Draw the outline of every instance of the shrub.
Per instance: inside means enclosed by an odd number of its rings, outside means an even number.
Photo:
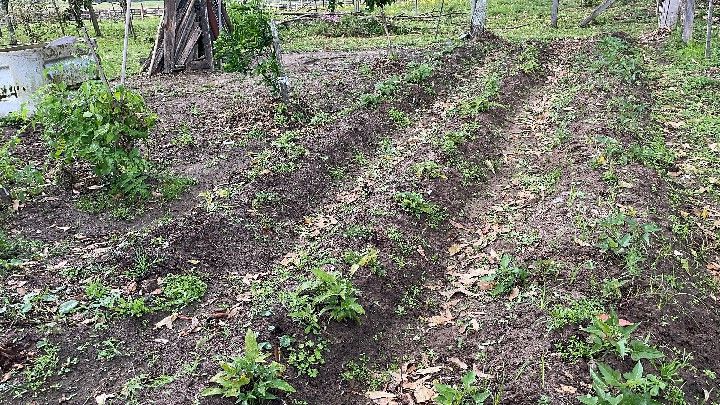
[[[252,0],[246,3],[231,2],[228,10],[233,28],[232,32],[225,30],[214,44],[215,56],[223,62],[222,66],[225,71],[232,72],[248,73],[252,71],[254,66],[254,72],[262,76],[266,82],[273,90],[277,91],[277,79],[280,71],[272,45],[272,34],[270,28],[271,17],[266,7],[259,0]]]
[[[262,353],[258,344],[256,334],[251,330],[247,330],[245,338],[245,345],[243,355],[235,357],[229,362],[220,362],[221,371],[211,378],[211,382],[220,386],[206,388],[201,392],[201,396],[211,396],[220,395],[226,398],[235,398],[237,404],[258,404],[277,399],[275,392],[279,391],[292,393],[296,390],[281,378],[286,367],[276,362],[267,362],[268,354]]]
[[[72,91],[63,84],[51,84],[43,88],[39,93],[36,113],[33,119],[34,124],[39,124],[43,130],[43,136],[53,150],[52,156],[68,164],[84,162],[91,164],[94,174],[110,183],[112,192],[131,198],[144,198],[150,196],[146,180],[146,174],[149,169],[149,163],[143,159],[137,146],[139,140],[147,139],[149,131],[156,123],[156,116],[149,111],[142,97],[132,90],[120,86],[109,92],[102,82],[90,81],[82,84],[77,91]]]
[[[340,321],[348,320],[359,321],[361,316],[365,314],[364,308],[357,301],[358,290],[353,285],[351,281],[334,272],[329,272],[319,269],[313,269],[312,272],[315,278],[301,284],[295,292],[296,296],[310,298],[313,309],[317,311],[317,316],[321,316],[325,313],[329,313],[330,319]]]

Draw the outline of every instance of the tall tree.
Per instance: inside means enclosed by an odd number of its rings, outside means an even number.
[[[12,19],[12,17],[9,12],[9,0],[0,0],[0,10],[2,14],[8,35],[8,41],[9,45],[13,46],[18,44]]]
[[[694,24],[695,8],[695,0],[684,0],[684,13],[682,38],[685,43],[689,43],[692,38]]]
[[[658,21],[659,29],[670,29],[674,28],[679,20],[681,4],[681,0],[660,0],[658,3]]]
[[[552,2],[551,15],[551,27],[556,28],[557,28],[558,17],[559,5],[559,0],[553,0]]]
[[[486,27],[487,13],[487,0],[471,0],[471,14],[470,37],[476,37],[483,33]]]

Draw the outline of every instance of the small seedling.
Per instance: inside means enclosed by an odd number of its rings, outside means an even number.
[[[436,204],[426,201],[421,194],[414,192],[403,192],[395,194],[395,198],[403,210],[414,215],[415,217],[420,218],[425,217],[428,223],[431,228],[437,228],[441,222],[445,219],[446,213],[441,207]]]
[[[483,404],[491,395],[490,391],[479,387],[475,385],[477,376],[474,371],[470,371],[462,377],[461,384],[459,387],[436,383],[435,388],[439,395],[434,399],[438,404],[443,405]]]

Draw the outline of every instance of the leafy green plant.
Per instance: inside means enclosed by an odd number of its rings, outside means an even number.
[[[271,17],[266,7],[259,1],[251,1],[244,3],[234,1],[229,3],[228,12],[234,30],[225,30],[213,45],[215,57],[222,61],[223,70],[231,72],[249,73],[254,62],[261,59],[255,68],[255,72],[266,75],[277,69],[274,52],[272,48],[272,36],[269,25]]]
[[[434,70],[431,64],[425,63],[412,63],[408,66],[408,70],[404,78],[405,82],[416,84],[420,84],[431,76]]]
[[[639,327],[639,323],[630,323],[624,320],[619,319],[616,312],[612,311],[610,315],[595,317],[590,325],[581,329],[588,334],[595,354],[607,350],[613,351],[621,358],[625,358],[629,353],[633,360],[637,361],[643,359],[660,359],[665,355],[655,348],[642,341],[630,339],[631,334]]]
[[[596,57],[591,63],[591,69],[595,72],[601,72],[615,76],[628,83],[634,83],[644,77],[642,56],[637,52],[635,47],[631,46],[626,40],[615,36],[608,36],[599,41],[597,48],[598,50]]]
[[[318,377],[319,372],[318,367],[325,363],[324,354],[327,349],[327,344],[321,341],[308,340],[289,347],[288,364],[294,368],[298,375],[306,375],[312,378]]]
[[[23,202],[28,198],[39,193],[41,190],[44,180],[42,173],[31,164],[23,165],[19,158],[13,156],[13,151],[19,144],[21,140],[17,137],[13,137],[0,147],[0,192],[7,191],[11,199]]]
[[[112,192],[133,199],[148,197],[150,193],[146,181],[150,165],[141,155],[138,146],[138,142],[147,138],[150,129],[155,125],[156,116],[150,112],[140,94],[124,87],[119,87],[109,91],[102,82],[89,81],[82,84],[77,91],[73,91],[63,84],[50,84],[39,91],[37,106],[33,119],[33,123],[42,127],[44,138],[52,149],[52,157],[69,164],[81,161],[89,163],[92,167],[94,174],[110,183]]]
[[[435,161],[424,161],[413,165],[412,169],[416,176],[423,179],[436,179],[440,178],[444,179],[448,177],[444,174],[443,167]]]
[[[206,388],[201,392],[201,396],[221,396],[225,398],[235,398],[236,404],[249,405],[261,404],[278,398],[276,393],[281,392],[291,393],[296,391],[293,387],[281,378],[286,367],[276,362],[267,362],[269,354],[263,353],[257,341],[257,336],[252,330],[248,330],[245,335],[244,354],[233,358],[228,362],[221,362],[220,366],[222,370],[209,380],[218,386]]]
[[[174,274],[166,277],[163,281],[162,294],[163,292],[163,300],[162,307],[167,308],[181,308],[199,300],[205,293],[207,289],[207,284],[203,281],[198,276],[190,274]]]
[[[397,126],[401,128],[405,128],[411,125],[411,121],[409,117],[403,111],[393,108],[391,108],[388,112],[391,119]]]
[[[475,116],[483,112],[486,112],[493,108],[503,107],[503,105],[497,102],[500,92],[500,79],[496,76],[490,76],[485,82],[480,94],[462,102],[457,109],[460,115],[466,117]]]
[[[349,279],[343,278],[340,274],[333,272],[327,272],[321,269],[317,268],[312,270],[312,272],[315,278],[301,284],[295,292],[299,295],[308,295],[312,297],[312,303],[315,308],[319,309],[318,316],[328,313],[331,320],[341,321],[350,320],[359,322],[361,316],[365,314],[365,310],[357,301],[358,291]]]
[[[426,201],[422,195],[416,192],[400,192],[395,195],[395,200],[398,202],[402,209],[418,218],[425,217],[428,223],[431,228],[437,228],[441,222],[445,219],[446,215],[445,211],[439,205]]]
[[[582,403],[588,405],[623,405],[638,404],[659,405],[663,402],[658,401],[661,392],[667,388],[668,384],[659,377],[653,374],[645,374],[641,362],[637,362],[632,371],[624,374],[603,363],[597,363],[599,373],[591,369],[592,386],[596,395],[588,395],[577,398]]]
[[[436,383],[435,388],[438,394],[434,401],[441,405],[456,405],[483,404],[491,395],[490,391],[475,385],[477,377],[472,370],[462,377],[460,386],[453,386]]]
[[[555,305],[550,312],[550,320],[548,323],[550,329],[558,329],[571,324],[576,324],[587,321],[591,321],[604,311],[602,306],[597,300],[589,299],[574,300],[569,306]]]
[[[632,274],[637,274],[640,270],[640,265],[645,259],[645,251],[650,244],[650,238],[660,229],[655,223],[640,224],[637,219],[618,210],[600,221],[599,226],[600,232],[598,246],[603,252],[611,252],[619,256],[624,258],[627,270]]]
[[[485,279],[494,283],[494,287],[490,291],[491,296],[499,296],[507,294],[515,287],[524,282],[528,275],[527,269],[517,266],[513,262],[513,257],[509,254],[503,254],[498,268],[495,273],[485,277]]]

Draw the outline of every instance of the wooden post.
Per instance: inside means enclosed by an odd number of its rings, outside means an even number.
[[[145,12],[144,7],[142,2],[140,2],[140,12],[141,20],[144,20],[145,18]]]
[[[282,62],[282,54],[279,36],[276,24],[274,20],[269,22],[273,41],[273,49],[279,72],[278,83],[283,101],[287,106],[289,103],[290,84],[288,76],[285,73]]]
[[[553,28],[557,28],[558,19],[559,5],[559,0],[553,0],[552,2],[551,15],[551,27]]]
[[[693,30],[694,26],[695,4],[695,0],[685,0],[684,9],[684,18],[683,27],[682,38],[685,43],[689,43],[692,38]]]
[[[131,0],[126,0],[125,27],[122,58],[121,73],[120,85],[123,86],[125,82],[127,66],[127,54],[129,42],[130,28],[131,13],[131,9],[132,5]]]
[[[706,39],[705,46],[705,57],[709,59],[711,56],[711,39],[712,35],[713,15],[713,0],[708,0],[707,15]]]
[[[601,14],[609,8],[616,0],[604,0],[594,11],[579,24],[580,27],[586,27],[593,21]]]
[[[164,0],[165,13],[164,14],[164,64],[163,73],[171,73],[174,69],[174,65],[175,57],[174,59],[175,42],[176,20],[177,7],[175,0]]]
[[[442,17],[442,14],[444,10],[444,6],[445,0],[441,0],[441,3],[439,12],[436,24],[435,31],[435,38],[433,39],[437,40],[438,38],[439,32],[439,28]]]
[[[99,37],[103,36],[99,25],[97,13],[95,11],[92,5],[92,2],[88,2],[87,5],[87,9],[89,13],[91,22],[93,26],[93,28],[95,32],[95,36]]]

